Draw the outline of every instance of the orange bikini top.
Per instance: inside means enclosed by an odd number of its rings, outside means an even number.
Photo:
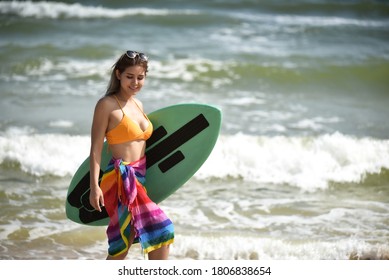
[[[137,123],[136,123],[124,113],[123,109],[119,101],[114,94],[115,99],[116,99],[123,114],[123,118],[118,125],[106,133],[106,137],[107,141],[110,145],[123,143],[136,140],[147,140],[151,135],[153,131],[153,127],[152,124],[146,115],[135,101],[134,102],[139,109],[147,120],[148,124],[147,128],[143,131]]]

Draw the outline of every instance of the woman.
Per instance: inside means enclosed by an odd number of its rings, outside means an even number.
[[[144,113],[142,103],[134,97],[143,87],[148,69],[148,59],[146,55],[133,51],[127,51],[114,64],[109,85],[105,96],[98,101],[96,105],[93,119],[91,135],[90,166],[90,203],[96,210],[101,211],[101,207],[105,206],[110,218],[107,233],[109,246],[107,259],[124,259],[131,245],[135,242],[139,242],[149,259],[168,259],[169,245],[174,241],[174,228],[172,222],[157,205],[148,198],[144,187],[146,164],[145,150],[146,146],[146,140],[151,136],[153,129],[152,124]],[[98,183],[104,138],[106,138],[112,153],[112,158],[105,171],[100,184]]]

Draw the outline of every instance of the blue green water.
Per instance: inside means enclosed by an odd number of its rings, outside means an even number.
[[[161,204],[176,225],[176,242],[172,249],[172,258],[217,259],[345,259],[356,254],[361,257],[385,258],[388,254],[389,226],[389,112],[389,3],[385,1],[272,1],[230,0],[189,2],[168,0],[164,1],[66,1],[58,2],[24,1],[0,1],[0,205],[0,259],[37,258],[104,258],[106,247],[104,229],[80,226],[67,220],[64,213],[64,201],[71,176],[89,152],[90,128],[95,103],[104,94],[112,64],[127,49],[145,52],[150,58],[150,69],[144,89],[139,96],[147,112],[175,103],[196,102],[216,105],[223,110],[222,132],[214,151],[202,169],[182,189]],[[135,249],[131,258],[142,258]]]

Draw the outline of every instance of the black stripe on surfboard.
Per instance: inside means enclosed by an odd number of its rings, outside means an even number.
[[[169,170],[180,162],[185,159],[185,158],[184,154],[180,151],[176,151],[176,152],[160,163],[158,166],[163,173],[167,172]]]
[[[162,126],[161,126],[154,130],[151,136],[146,142],[147,147],[150,147],[157,142],[167,135],[168,133],[164,127]]]
[[[69,195],[67,201],[68,199],[69,204],[73,206],[74,207],[79,208],[82,206],[86,207],[84,206],[82,202],[84,201],[83,196],[88,195],[89,197],[89,194],[90,172],[88,171]],[[104,171],[100,170],[99,178],[101,178],[103,173],[103,172]],[[91,210],[94,208],[89,204],[91,209]]]
[[[155,146],[147,151],[146,152],[147,162],[146,160],[147,168],[149,168],[158,162],[163,159],[175,150],[193,138],[208,127],[209,127],[209,123],[203,114],[200,114],[194,118]]]
[[[102,207],[102,212],[99,212],[94,209],[89,202],[89,196],[90,192],[89,183],[90,172],[87,172],[77,185],[69,195],[67,199],[70,205],[74,207],[79,208],[79,215],[80,221],[86,224],[108,217],[108,213],[104,207]],[[104,171],[100,170],[100,179],[102,176],[103,172]]]

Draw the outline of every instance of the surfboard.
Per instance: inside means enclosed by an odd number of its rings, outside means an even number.
[[[210,105],[192,103],[188,104],[179,104],[166,107],[148,114],[154,130],[152,135],[146,142],[146,181],[145,185],[149,197],[156,203],[163,201],[187,182],[198,170],[208,158],[215,145],[220,132],[222,116],[220,109]],[[90,160],[88,156],[83,162],[72,177],[68,190],[66,202],[66,214],[69,219],[77,223],[98,226],[107,225],[109,220],[105,207],[101,213],[97,211],[89,204]],[[105,168],[112,156],[109,152],[107,143],[105,141],[102,154],[101,168]],[[100,170],[100,181],[104,171]]]

